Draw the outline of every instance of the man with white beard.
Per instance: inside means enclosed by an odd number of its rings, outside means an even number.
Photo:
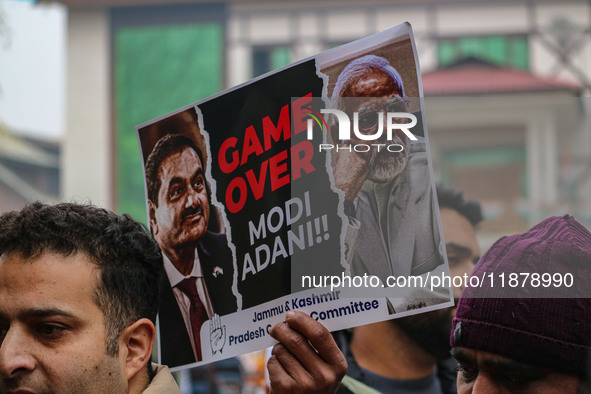
[[[345,210],[350,219],[346,243],[348,249],[346,253],[352,275],[376,275],[385,283],[388,276],[406,276],[427,274],[443,264],[443,248],[434,212],[434,199],[430,179],[425,141],[419,137],[413,142],[400,130],[395,130],[391,140],[386,140],[387,133],[383,132],[379,140],[363,141],[354,137],[349,141],[338,140],[336,123],[331,128],[331,135],[339,145],[334,172],[335,185],[344,192]],[[409,112],[402,79],[396,69],[384,58],[373,55],[366,55],[350,62],[339,75],[332,96],[333,107],[345,112],[351,120],[357,112],[359,133],[375,136],[382,116],[382,126],[387,124],[387,112]],[[408,297],[389,301],[390,313],[405,311],[446,301],[445,295],[432,293],[419,289]],[[369,142],[372,147],[368,152],[357,152],[353,149],[346,149],[347,145]],[[402,148],[399,153],[383,148],[391,144],[397,144]],[[398,122],[406,122],[404,117]]]

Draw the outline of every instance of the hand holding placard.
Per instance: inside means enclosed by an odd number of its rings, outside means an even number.
[[[293,311],[287,314],[285,323],[280,323],[271,327],[270,335],[281,342],[273,347],[272,355],[267,364],[269,372],[270,386],[270,393],[334,393],[347,371],[347,363],[344,356],[337,346],[329,331],[321,324],[303,312]]]

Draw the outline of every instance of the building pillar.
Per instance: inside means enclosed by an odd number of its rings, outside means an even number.
[[[63,199],[68,201],[90,202],[108,208],[113,208],[113,190],[112,169],[114,157],[111,147],[111,114],[109,28],[108,11],[104,9],[88,9],[80,10],[70,8],[68,12],[67,41],[67,99],[66,134],[64,141],[62,159],[62,181]]]

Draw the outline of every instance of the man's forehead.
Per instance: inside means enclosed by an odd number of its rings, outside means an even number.
[[[100,269],[93,259],[82,251],[66,255],[49,251],[39,253],[30,257],[26,257],[17,252],[10,253],[0,256],[0,282],[7,286],[34,287],[40,285],[44,285],[57,288],[70,285],[71,291],[77,288],[86,289],[87,284],[95,284],[100,275]]]
[[[185,146],[179,150],[172,152],[163,159],[158,168],[158,180],[160,184],[159,192],[165,191],[174,178],[185,178],[193,176],[198,171],[203,169],[203,165],[199,156],[195,150],[189,146]]]
[[[352,81],[344,96],[355,97],[390,97],[396,95],[401,95],[400,88],[394,78],[387,72],[383,70],[372,70],[372,71],[365,73]]]
[[[540,392],[547,393],[579,393],[580,377],[575,374],[562,372],[546,367],[526,363],[497,354],[479,350],[457,347],[453,347],[451,353],[461,365],[461,369],[476,370],[478,375],[482,373],[486,374],[490,384],[498,388],[503,388],[503,392],[514,392],[514,387],[519,392],[536,393]]]
[[[443,233],[447,245],[448,243],[462,246],[462,247],[470,249],[472,253],[476,255],[479,254],[479,247],[477,242],[475,230],[469,220],[454,209],[446,207],[441,207],[440,211]]]
[[[453,357],[460,362],[467,362],[476,364],[480,367],[498,368],[519,369],[531,368],[533,369],[542,368],[518,361],[502,355],[481,350],[462,347],[454,347],[451,351]]]
[[[43,265],[51,266],[57,263],[81,265],[86,266],[86,265],[91,269],[98,269],[98,266],[95,260],[87,253],[81,250],[79,251],[61,251],[58,245],[56,248],[49,246],[46,248],[42,248],[38,251],[33,253],[26,253],[16,250],[0,255],[0,264],[4,263],[9,264],[15,263],[24,264],[30,264],[39,263]]]
[[[187,145],[169,154],[162,160],[158,169],[158,178],[162,180],[171,178],[185,173],[191,175],[203,167],[201,160],[195,150]],[[190,167],[185,164],[196,164]]]
[[[91,259],[82,253],[66,256],[58,254],[44,253],[34,259],[19,259],[13,255],[0,257],[0,320],[35,321],[57,316],[74,324],[79,324],[92,322],[103,323],[103,313],[96,301],[96,288],[100,275],[100,269]]]

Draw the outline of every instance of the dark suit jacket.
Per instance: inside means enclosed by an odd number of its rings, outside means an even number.
[[[231,289],[233,278],[233,268],[232,255],[227,243],[226,235],[208,231],[197,247],[198,256],[208,293],[215,313],[225,315],[237,311],[237,301]],[[171,367],[179,366],[196,362],[191,345],[189,335],[186,330],[184,321],[168,278],[165,274],[160,284],[159,325],[161,358],[160,362]],[[223,274],[213,275],[215,266],[223,269]],[[208,346],[204,342],[201,346]]]

